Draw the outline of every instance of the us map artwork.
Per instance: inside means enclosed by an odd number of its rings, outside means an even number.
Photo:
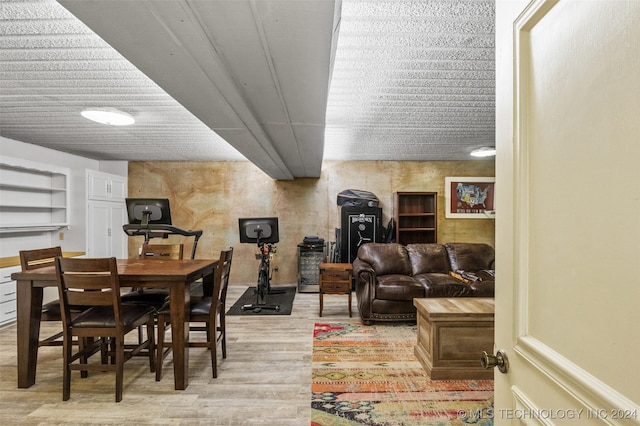
[[[487,182],[451,182],[451,193],[456,195],[451,197],[451,213],[482,213],[486,211],[494,210],[494,197],[493,190],[494,184]]]

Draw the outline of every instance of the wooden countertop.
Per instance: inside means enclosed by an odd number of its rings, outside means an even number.
[[[0,258],[0,268],[10,267],[15,266],[20,266],[20,260],[19,256],[11,256],[9,257],[4,257]],[[85,252],[63,252],[63,257],[74,257],[81,256],[85,255]]]

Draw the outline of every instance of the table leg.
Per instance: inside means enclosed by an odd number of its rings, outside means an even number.
[[[322,317],[323,305],[323,294],[321,289],[319,292],[319,316]]]
[[[171,328],[172,330],[173,358],[175,390],[185,390],[188,384],[189,339],[189,321],[190,287],[184,282],[171,284],[170,292]]]
[[[27,388],[35,384],[39,335],[42,309],[43,289],[40,287],[34,287],[32,281],[17,281],[17,341],[18,375],[18,388]]]

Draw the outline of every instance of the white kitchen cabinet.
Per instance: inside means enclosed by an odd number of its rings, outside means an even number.
[[[127,195],[127,178],[117,175],[91,170],[87,170],[87,192],[89,200],[98,200],[105,201],[124,202]]]
[[[17,314],[16,281],[11,279],[11,273],[18,272],[22,269],[18,266],[16,267],[7,267],[1,269],[0,278],[0,326],[15,321]]]
[[[126,224],[126,209],[124,203],[115,203],[89,200],[88,204],[87,215],[87,257],[106,257],[127,258],[127,236],[123,230],[123,225]]]
[[[127,236],[123,230],[123,225],[127,223],[127,218],[125,200],[127,196],[127,177],[91,170],[87,174],[87,257],[106,257],[127,258]]]

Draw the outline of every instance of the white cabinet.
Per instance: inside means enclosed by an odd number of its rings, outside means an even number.
[[[88,205],[87,236],[87,257],[106,257],[127,258],[127,236],[123,230],[123,225],[126,224],[126,209],[124,203],[118,203],[89,200]]]
[[[16,320],[17,313],[16,296],[16,282],[11,279],[11,273],[18,272],[22,269],[19,267],[8,267],[1,269],[0,278],[0,326]]]
[[[127,195],[127,178],[120,176],[92,170],[88,170],[87,173],[87,192],[89,200],[115,201],[124,202]]]
[[[125,199],[127,195],[127,178],[98,171],[87,171],[87,257],[106,257],[127,258],[127,237],[122,228],[127,222]]]
[[[68,168],[57,167],[25,160],[2,156],[0,160],[0,232],[26,232],[46,230],[55,230],[69,225],[69,198],[70,172]]]

